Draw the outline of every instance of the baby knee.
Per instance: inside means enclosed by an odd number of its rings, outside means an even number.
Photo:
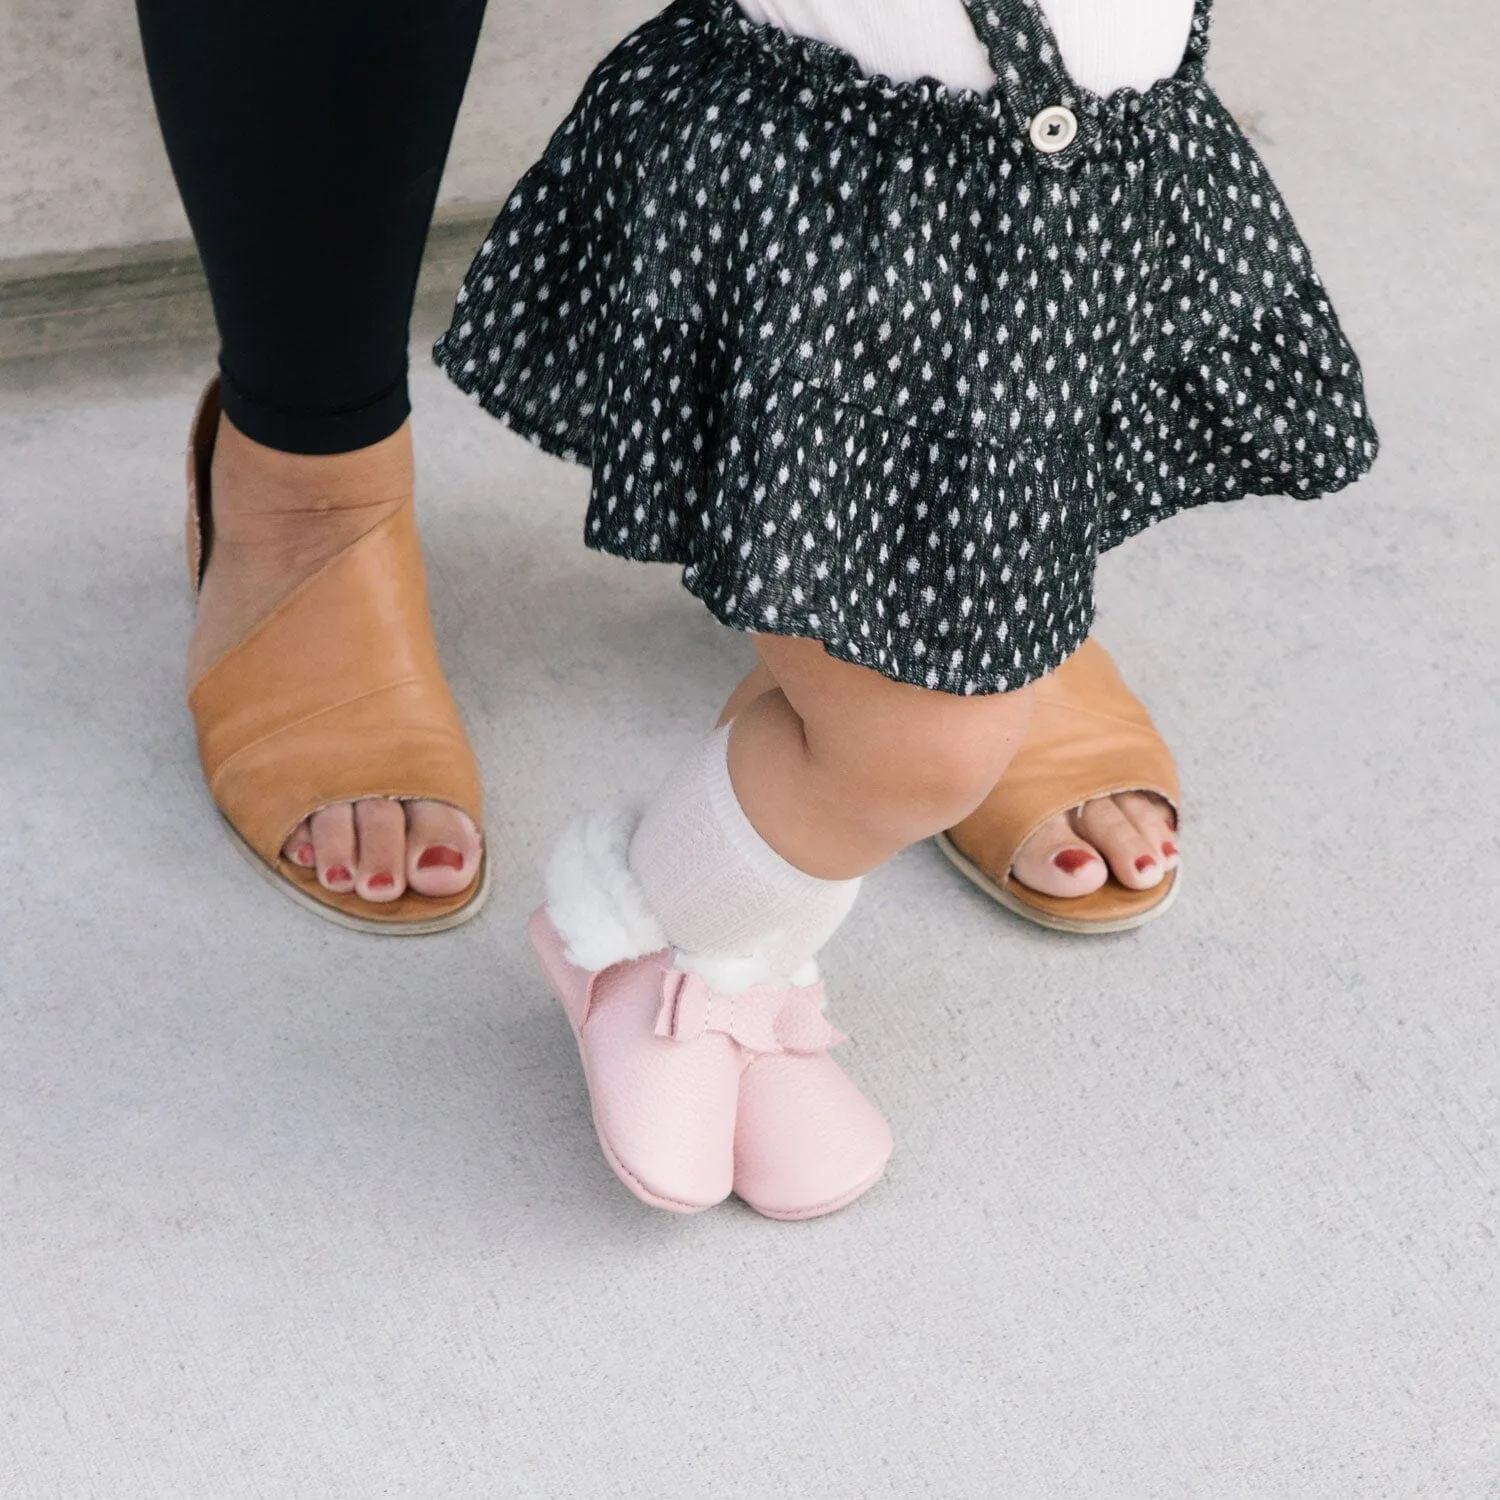
[[[949,744],[928,747],[926,754],[892,766],[888,789],[891,806],[929,833],[945,828],[969,815],[992,790],[1003,766],[1001,759],[981,747]]]
[[[863,803],[880,810],[916,840],[964,819],[985,799],[1020,745],[1030,713],[1029,695],[1018,693],[971,706],[962,699],[929,716],[921,716],[891,732],[870,735],[855,749],[849,774]]]

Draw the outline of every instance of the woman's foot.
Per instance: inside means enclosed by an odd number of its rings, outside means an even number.
[[[212,462],[213,540],[186,667],[189,686],[330,559],[398,509],[412,494],[414,476],[409,423],[387,439],[352,453],[329,456],[289,455],[251,441],[222,416]],[[282,850],[289,862],[317,871],[319,882],[330,891],[355,894],[372,903],[392,902],[409,890],[435,899],[459,894],[475,880],[481,858],[481,836],[469,817],[443,802],[377,799],[327,806],[293,831]]]
[[[1101,888],[1110,876],[1130,890],[1148,890],[1157,886],[1179,863],[1178,835],[1172,810],[1162,798],[1143,792],[1127,792],[1092,800],[1043,824],[1017,852],[1011,870],[1017,881],[1041,893],[1064,898],[1085,896]]]

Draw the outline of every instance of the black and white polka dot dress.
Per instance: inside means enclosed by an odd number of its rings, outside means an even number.
[[[476,258],[435,356],[459,386],[543,449],[591,467],[587,544],[625,557],[682,564],[684,584],[730,627],[819,639],[832,654],[909,683],[955,693],[1007,691],[1054,669],[1089,633],[1096,555],[1175,511],[1254,493],[1312,497],[1342,488],[1368,470],[1377,451],[1358,366],[1289,213],[1259,158],[1202,77],[1212,0],[1198,0],[1188,53],[1173,78],[1103,98],[1073,84],[1035,0],[964,0],[1000,81],[989,95],[863,76],[849,54],[748,20],[732,0],[679,0],[624,41],[598,68],[540,161],[522,178]]]

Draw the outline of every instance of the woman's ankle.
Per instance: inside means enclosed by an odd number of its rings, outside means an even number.
[[[222,417],[214,453],[210,492],[212,540],[198,601],[197,623],[188,653],[187,680],[190,688],[209,667],[331,559],[411,501],[413,477],[409,424],[376,445],[345,455],[313,456],[283,453],[253,442]]]
[[[237,430],[227,416],[221,416],[212,465],[212,498],[216,536],[241,524],[250,529],[292,524],[321,514],[345,516],[390,510],[411,498],[414,486],[414,465],[410,421],[377,443],[346,453],[330,455],[297,454],[266,447]]]

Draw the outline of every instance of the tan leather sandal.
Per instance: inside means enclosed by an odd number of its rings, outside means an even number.
[[[235,844],[261,874],[305,909],[339,925],[372,934],[423,935],[455,928],[476,916],[488,897],[490,867],[486,851],[473,884],[452,898],[433,898],[409,892],[391,903],[368,903],[355,894],[328,891],[312,872],[281,857],[285,841],[302,821],[323,806],[375,797],[445,802],[464,812],[482,829],[482,794],[477,764],[439,661],[426,600],[425,569],[411,501],[328,562],[203,674],[188,695],[206,782]],[[188,561],[195,595],[201,583],[214,533],[209,479],[220,411],[218,379],[207,386],[194,417],[188,455]]]
[[[1076,898],[1054,897],[1031,889],[1014,878],[1011,865],[1022,846],[1049,819],[1093,799],[1133,790],[1162,796],[1180,820],[1180,789],[1174,760],[1144,706],[1130,693],[1108,653],[1092,637],[1052,675],[1035,685],[1034,715],[1024,744],[980,809],[936,840],[942,851],[964,875],[1009,911],[1044,927],[1075,934],[1107,934],[1131,930],[1166,914],[1180,889],[1180,870],[1173,870],[1151,890],[1135,891],[1110,878],[1096,893]]]

